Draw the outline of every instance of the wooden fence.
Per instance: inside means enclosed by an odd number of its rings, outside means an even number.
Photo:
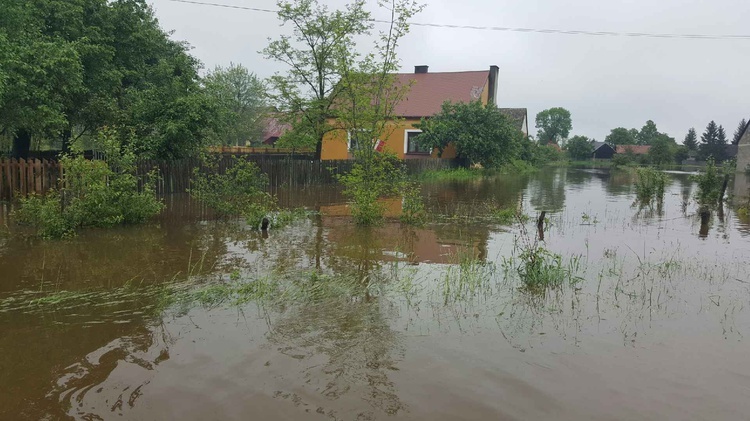
[[[9,199],[17,195],[25,196],[31,193],[43,194],[57,185],[61,170],[60,165],[56,160],[25,159],[4,159],[0,161],[0,199]]]
[[[272,188],[283,187],[301,187],[317,184],[336,182],[336,175],[347,172],[351,169],[354,161],[350,160],[336,160],[324,161],[276,156],[244,155],[239,158],[256,163],[261,171],[269,176],[269,183]],[[60,164],[55,160],[19,159],[0,159],[0,199],[9,199],[34,193],[43,194],[56,185],[61,171]],[[184,193],[190,186],[190,181],[195,167],[208,170],[199,159],[185,159],[173,161],[142,160],[137,165],[137,173],[140,177],[155,169],[160,174],[155,188],[158,194]],[[413,174],[425,171],[453,168],[457,166],[457,162],[453,160],[433,159],[414,159],[403,161],[408,173]],[[221,154],[218,158],[215,168],[210,170],[223,173],[232,165],[233,157]]]

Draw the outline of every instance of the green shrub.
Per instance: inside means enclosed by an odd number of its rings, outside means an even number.
[[[350,172],[337,176],[344,187],[344,194],[349,198],[352,215],[356,223],[362,225],[370,225],[380,222],[384,214],[385,206],[377,200],[398,194],[405,179],[405,172],[401,162],[394,154],[386,153],[378,153],[370,155],[362,155],[355,163]]]
[[[59,238],[74,235],[77,229],[83,227],[110,227],[115,225],[141,223],[159,213],[163,208],[161,201],[157,199],[152,182],[155,177],[154,172],[141,179],[135,175],[135,155],[128,146],[120,146],[115,130],[105,129],[100,132],[97,142],[105,156],[105,160],[87,160],[80,155],[68,155],[61,158],[63,172],[59,182],[60,189],[49,193],[45,196],[30,196],[20,201],[20,207],[14,214],[17,222],[36,227],[40,236],[47,238]],[[139,184],[142,180],[144,186],[139,189]]]
[[[667,180],[667,175],[660,171],[650,168],[637,168],[635,186],[638,200],[643,204],[649,204],[654,200],[660,201],[663,200],[664,193]]]
[[[241,216],[245,218],[250,225],[258,225],[265,216],[276,208],[276,198],[267,192],[268,178],[266,174],[261,173],[256,164],[233,156],[233,165],[223,174],[216,172],[215,166],[209,166],[208,171],[202,171],[198,168],[194,169],[192,184],[189,192],[192,197],[215,211],[220,217]]]
[[[720,203],[721,199],[723,180],[723,175],[719,168],[716,166],[713,158],[709,158],[704,171],[699,174],[693,176],[692,178],[697,184],[698,189],[695,198],[700,207],[710,209],[716,206]]]
[[[418,183],[405,183],[403,190],[403,197],[402,212],[400,218],[402,222],[413,225],[422,225],[426,222],[427,216],[421,193],[421,189]]]
[[[494,209],[492,212],[493,219],[495,219],[499,224],[507,225],[511,224],[516,220],[517,212],[514,208],[501,208],[499,209]]]

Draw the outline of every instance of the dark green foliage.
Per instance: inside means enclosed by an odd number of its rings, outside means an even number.
[[[686,148],[690,151],[696,151],[698,148],[697,134],[694,128],[690,128],[685,138],[683,143]]]
[[[677,164],[681,164],[684,160],[688,159],[690,155],[689,150],[686,146],[682,145],[678,145],[674,150],[674,160]]]
[[[189,192],[193,198],[205,204],[223,217],[234,216],[243,216],[250,225],[257,226],[265,216],[276,208],[276,199],[266,191],[268,184],[268,178],[266,174],[261,173],[256,164],[240,158],[235,157],[232,166],[223,174],[218,173],[215,168],[204,172],[198,168],[194,169],[194,174]]]
[[[552,143],[560,144],[563,139],[566,139],[572,127],[571,115],[569,111],[561,107],[555,107],[543,111],[537,114],[535,122],[538,130],[537,135],[538,141],[543,144]]]
[[[637,156],[630,149],[626,149],[626,153],[618,153],[614,155],[611,161],[613,167],[617,167],[622,166],[635,165],[637,162]]]
[[[654,201],[659,202],[663,200],[664,193],[667,180],[667,176],[663,172],[650,168],[637,168],[635,186],[638,202],[642,205],[649,205]]]
[[[564,156],[560,149],[554,145],[542,145],[535,142],[527,141],[522,141],[522,150],[521,159],[526,162],[534,166],[540,166],[545,164],[562,160]]]
[[[740,141],[745,129],[747,125],[747,121],[743,118],[739,123],[737,128],[734,133],[733,136],[732,144],[735,145],[739,144],[739,140]]]
[[[605,142],[612,146],[623,145],[631,145],[636,143],[636,139],[632,132],[627,129],[622,127],[617,127],[619,128],[612,129],[610,134],[605,138]]]
[[[522,133],[511,124],[503,114],[493,105],[483,106],[478,100],[470,103],[444,103],[440,112],[429,119],[423,119],[419,126],[423,132],[419,138],[420,144],[433,148],[437,148],[440,154],[450,143],[455,146],[458,157],[468,160],[472,164],[479,164],[486,168],[498,168],[519,157],[522,150]]]
[[[591,159],[593,151],[593,146],[591,142],[587,137],[583,136],[577,135],[568,140],[565,146],[569,154],[571,159],[576,160],[586,160]]]
[[[344,193],[350,200],[351,213],[356,223],[362,225],[370,225],[380,222],[385,210],[385,206],[379,199],[397,195],[402,189],[402,185],[405,178],[405,172],[401,162],[395,155],[387,153],[376,153],[357,160],[349,173],[337,176],[344,187]]]
[[[422,225],[427,221],[427,216],[421,190],[419,183],[404,183],[402,190],[403,201],[402,204],[402,212],[400,218],[402,222],[413,225]]]
[[[652,139],[651,147],[648,153],[651,163],[655,165],[666,165],[673,164],[675,160],[675,151],[677,148],[676,142],[666,134],[659,133]]]
[[[701,137],[701,144],[699,150],[699,157],[702,159],[708,161],[711,157],[717,162],[722,162],[725,158],[725,147],[727,143],[726,135],[722,126],[718,125],[712,120],[707,126],[705,131]]]
[[[135,174],[135,155],[129,147],[120,148],[116,133],[111,130],[103,130],[100,134],[97,144],[105,153],[106,159],[93,161],[84,159],[81,155],[67,155],[62,158],[63,175],[59,182],[60,190],[51,192],[45,196],[32,196],[21,200],[20,209],[14,214],[18,222],[36,227],[41,236],[47,238],[58,238],[74,235],[77,229],[83,227],[110,227],[115,225],[141,223],[162,211],[163,205],[156,197],[151,181],[156,175],[152,174],[143,181],[143,187],[139,189],[139,179]]]
[[[652,120],[648,120],[638,133],[636,137],[636,144],[641,145],[652,145],[657,139],[660,134],[655,124]]]
[[[158,158],[177,158],[192,154],[208,138],[216,135],[218,105],[205,95],[199,84],[198,61],[187,54],[188,45],[170,39],[169,34],[161,29],[151,9],[144,0],[40,0],[36,1],[4,0],[0,28],[0,55],[4,57],[0,80],[2,91],[0,98],[0,129],[15,133],[14,150],[21,157],[28,152],[31,137],[45,140],[49,146],[60,146],[65,150],[81,136],[90,136],[103,126],[117,127],[122,141],[131,141],[138,156]]]
[[[699,174],[692,177],[696,181],[698,188],[695,198],[699,206],[703,209],[712,209],[717,206],[721,201],[721,190],[723,183],[724,175],[716,165],[713,159],[709,157],[706,168]]]

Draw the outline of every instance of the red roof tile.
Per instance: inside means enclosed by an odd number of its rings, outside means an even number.
[[[404,73],[396,75],[398,81],[401,85],[412,83],[411,87],[404,100],[395,107],[395,114],[402,117],[425,117],[434,115],[440,111],[444,101],[459,102],[470,102],[474,100],[479,100],[489,77],[489,70],[481,71],[422,73]]]
[[[616,153],[621,154],[627,153],[629,149],[633,154],[638,155],[642,155],[648,153],[651,147],[650,145],[617,145],[616,148]]]

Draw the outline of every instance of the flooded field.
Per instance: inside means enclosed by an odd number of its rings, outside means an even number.
[[[161,420],[165,419],[354,420],[397,419],[430,420],[665,420],[740,420],[750,415],[750,281],[750,219],[729,207],[702,227],[691,200],[695,187],[687,174],[671,173],[663,204],[635,208],[631,175],[603,170],[556,169],[532,175],[424,185],[424,199],[435,220],[419,228],[403,225],[395,217],[372,229],[353,225],[342,196],[333,186],[277,192],[284,207],[305,207],[319,213],[264,235],[238,222],[220,222],[184,196],[168,196],[166,214],[146,226],[86,231],[70,241],[43,241],[25,236],[18,227],[3,225],[0,237],[0,419]],[[522,279],[529,250],[540,248],[555,261],[551,283],[532,287]],[[532,218],[500,222],[492,211],[509,206]],[[534,220],[541,210],[547,211],[548,222],[540,234]],[[397,215],[401,201],[388,202],[389,213]],[[7,205],[0,213],[7,220]]]

